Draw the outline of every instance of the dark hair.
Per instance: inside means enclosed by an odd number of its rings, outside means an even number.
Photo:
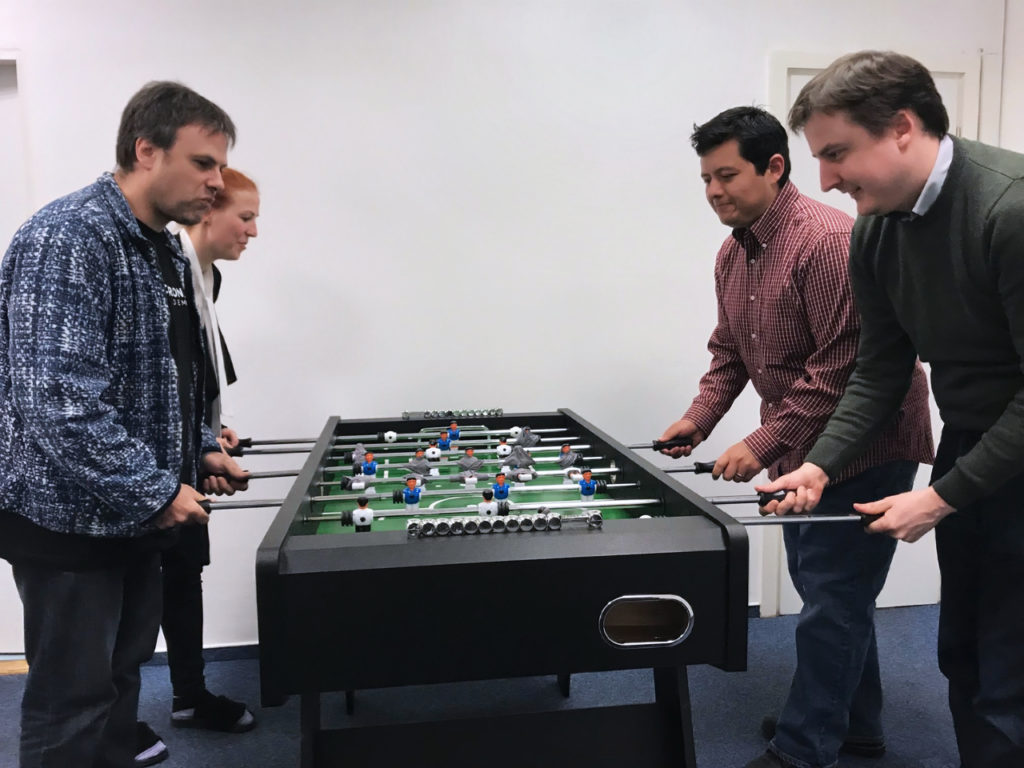
[[[691,144],[700,158],[730,140],[737,140],[741,157],[753,164],[757,173],[762,176],[767,171],[770,159],[777,154],[784,158],[784,171],[778,182],[779,189],[788,181],[791,169],[791,164],[788,149],[788,136],[784,127],[775,117],[763,109],[751,106],[733,107],[722,112],[702,125],[694,125],[694,131],[690,138]]]
[[[369,499],[365,496],[359,496],[356,501],[358,506],[364,506],[368,504]]]
[[[804,85],[790,110],[789,125],[795,131],[801,131],[814,113],[836,114],[843,111],[852,121],[876,136],[881,135],[891,124],[897,112],[904,109],[911,110],[919,117],[926,132],[941,139],[949,130],[949,118],[931,74],[922,64],[909,56],[889,51],[862,51],[842,56]]]
[[[141,138],[147,140],[160,149],[167,150],[173,146],[180,127],[196,124],[214,133],[224,134],[233,146],[236,136],[235,127],[229,116],[218,106],[182,84],[168,81],[149,82],[130,99],[122,114],[116,144],[116,158],[118,167],[124,171],[133,171],[136,160],[136,141]]]
[[[484,499],[488,501],[493,498],[493,490],[489,489],[485,489],[482,494]]]

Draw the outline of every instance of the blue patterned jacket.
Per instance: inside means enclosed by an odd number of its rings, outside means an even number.
[[[99,536],[139,536],[155,530],[150,519],[171,502],[179,489],[182,433],[176,369],[168,341],[169,310],[155,250],[145,237],[113,176],[108,172],[91,185],[43,207],[18,230],[0,266],[0,506],[52,531]],[[198,408],[193,427],[197,457],[218,447]],[[172,237],[177,254],[176,265],[194,308],[188,264]],[[201,399],[204,374],[201,361],[193,370],[193,386]],[[205,344],[199,333],[195,344]]]

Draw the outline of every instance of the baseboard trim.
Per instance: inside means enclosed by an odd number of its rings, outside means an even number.
[[[27,662],[23,659],[12,660],[0,661],[0,676],[7,675],[13,675],[26,674],[28,670]]]

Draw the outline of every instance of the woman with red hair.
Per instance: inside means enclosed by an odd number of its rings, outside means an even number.
[[[245,704],[208,692],[204,679],[202,569],[211,562],[208,526],[181,526],[179,542],[162,553],[163,599],[162,628],[165,636],[173,693],[171,721],[175,727],[192,727],[231,732],[244,732],[255,726],[255,719]],[[195,300],[205,332],[207,359],[206,402],[206,422],[227,448],[238,444],[237,434],[222,423],[225,388],[236,379],[230,356],[219,327],[214,304],[220,290],[221,276],[215,264],[217,260],[238,261],[251,238],[256,237],[260,198],[256,183],[240,172],[227,167],[222,173],[224,185],[209,213],[200,222],[179,231],[182,248],[190,262]],[[154,765],[168,758],[167,747],[146,723],[139,722],[136,766]]]

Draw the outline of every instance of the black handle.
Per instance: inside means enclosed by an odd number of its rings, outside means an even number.
[[[676,437],[666,441],[656,440],[652,441],[651,449],[657,451],[679,447],[687,447],[692,445],[692,437],[687,436],[685,437]]]
[[[236,446],[226,449],[227,454],[232,457],[240,457],[244,455],[244,450],[248,448],[252,448],[253,441],[251,437],[247,438],[240,438]]]
[[[855,512],[855,514],[859,515],[861,519],[862,524],[866,527],[883,516],[884,513],[873,514],[865,513]]]
[[[764,506],[773,501],[780,501],[784,500],[788,492],[785,490],[781,490],[773,493],[765,492],[758,492],[758,502],[759,506]]]
[[[198,502],[199,504],[208,515],[212,513],[213,506],[210,500],[204,499]]]
[[[712,473],[716,462],[694,462],[693,467],[694,474]]]

